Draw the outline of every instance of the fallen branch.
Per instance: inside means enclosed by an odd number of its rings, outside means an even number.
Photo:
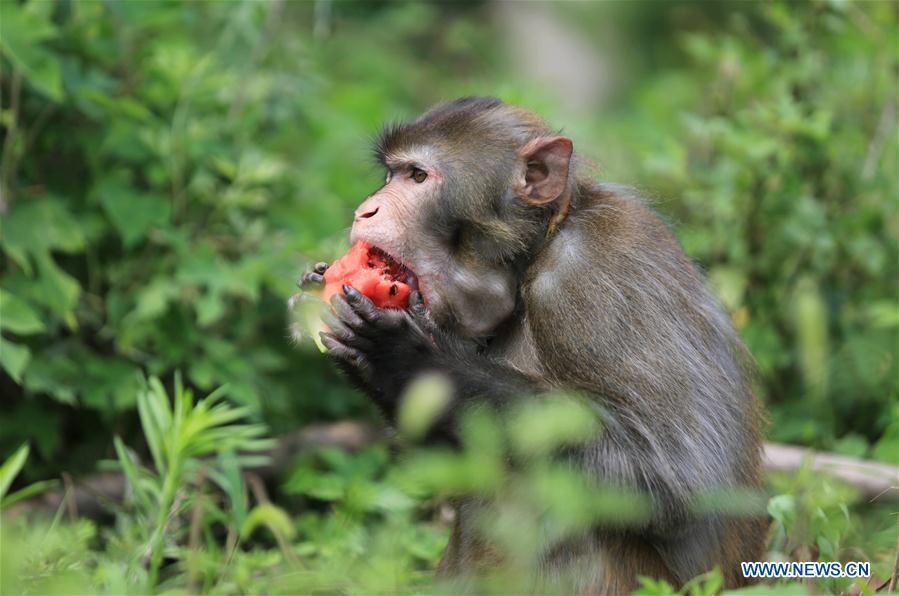
[[[765,443],[764,463],[766,471],[796,472],[809,458],[812,470],[823,472],[858,489],[864,498],[871,500],[880,499],[899,500],[899,467],[887,464],[824,452],[816,452],[808,448],[782,444]]]
[[[332,446],[355,451],[386,436],[366,423],[355,421],[342,421],[329,424],[311,425],[279,438],[276,446],[266,454],[269,462],[265,465],[248,469],[263,480],[269,480],[286,470],[297,455],[306,450],[326,446]],[[64,488],[52,489],[11,506],[6,514],[13,516],[32,511],[41,510],[53,514],[63,505],[72,510],[77,510],[81,515],[91,518],[99,517],[124,500],[126,488],[126,481],[123,475],[117,472],[102,472],[80,479],[74,479]]]
[[[764,462],[766,471],[795,472],[808,460],[813,470],[824,472],[858,489],[863,497],[870,500],[899,500],[899,467],[830,453],[815,452],[804,447],[767,443],[765,447]],[[343,421],[330,424],[312,425],[281,437],[276,447],[268,453],[269,461],[267,465],[248,470],[262,479],[269,480],[284,472],[299,453],[312,448],[327,446],[356,450],[385,438],[385,434],[362,422],[354,421]],[[54,512],[63,504],[87,517],[98,517],[112,506],[122,502],[127,484],[120,473],[106,472],[69,482],[67,489],[53,489],[12,506],[7,514],[14,515],[37,510]]]

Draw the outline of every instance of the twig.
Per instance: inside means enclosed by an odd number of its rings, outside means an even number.
[[[13,200],[12,184],[10,179],[15,173],[17,157],[15,153],[15,146],[19,116],[21,77],[19,70],[14,67],[10,85],[10,118],[3,146],[3,154],[0,158],[0,213],[6,213]]]
[[[887,592],[895,592],[897,585],[897,579],[899,579],[899,539],[897,539],[896,552],[896,557],[894,563],[892,572]]]
[[[899,467],[882,463],[829,453],[817,452],[803,447],[769,443],[765,445],[765,468],[769,471],[797,471],[808,459],[813,470],[827,473],[837,479],[858,488],[864,497],[882,497],[899,498]]]
[[[885,141],[891,132],[895,132],[896,118],[896,111],[897,107],[895,101],[891,99],[884,106],[879,117],[877,127],[868,147],[864,164],[862,170],[862,179],[866,181],[871,179],[875,174]]]
[[[271,504],[266,491],[264,484],[258,474],[248,473],[245,476],[246,483],[250,488],[257,502],[261,504]],[[279,528],[270,524],[269,528],[276,540],[280,549],[289,563],[292,565],[298,565],[299,561],[296,555],[291,548],[288,541]]]
[[[54,103],[48,103],[42,110],[35,120],[30,126],[23,142],[22,153],[27,155],[36,140],[38,135],[42,130],[47,121],[57,110],[59,106]]]
[[[75,497],[76,489],[71,475],[67,473],[63,473],[62,476],[65,488],[67,512],[71,521],[74,522],[79,517],[77,503]]]
[[[189,542],[190,562],[188,570],[187,591],[191,593],[197,593],[196,585],[197,569],[197,558],[199,551],[199,543],[202,526],[203,510],[203,502],[207,470],[206,466],[201,466],[197,473],[196,486],[196,491],[192,505],[191,518],[191,523],[189,535]]]

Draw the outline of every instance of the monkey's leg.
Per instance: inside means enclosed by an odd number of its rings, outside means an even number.
[[[636,536],[607,535],[603,534],[599,539],[599,549],[592,573],[581,579],[590,580],[582,585],[582,593],[593,594],[629,594],[638,587],[637,576],[644,576],[667,582],[677,590],[679,582],[667,566],[659,553],[653,546]]]

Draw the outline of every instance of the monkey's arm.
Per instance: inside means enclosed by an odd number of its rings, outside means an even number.
[[[453,398],[435,424],[434,435],[452,439],[455,433],[454,415],[463,410],[466,403],[477,401],[497,404],[513,397],[535,393],[538,389],[536,382],[510,367],[478,353],[475,344],[443,333],[430,323],[419,296],[413,296],[408,311],[379,309],[367,298],[351,287],[345,287],[345,295],[336,295],[331,299],[335,314],[327,323],[331,331],[322,335],[322,340],[330,354],[358,387],[370,395],[390,421],[394,421],[399,398],[408,384],[420,373],[432,371],[446,374],[453,386]]]

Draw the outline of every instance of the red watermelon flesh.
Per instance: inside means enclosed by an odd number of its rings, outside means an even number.
[[[328,302],[332,296],[342,292],[343,284],[351,286],[372,300],[378,308],[404,309],[408,307],[409,294],[417,284],[414,275],[402,265],[380,250],[361,241],[355,243],[345,255],[330,265],[324,275],[323,299]]]

